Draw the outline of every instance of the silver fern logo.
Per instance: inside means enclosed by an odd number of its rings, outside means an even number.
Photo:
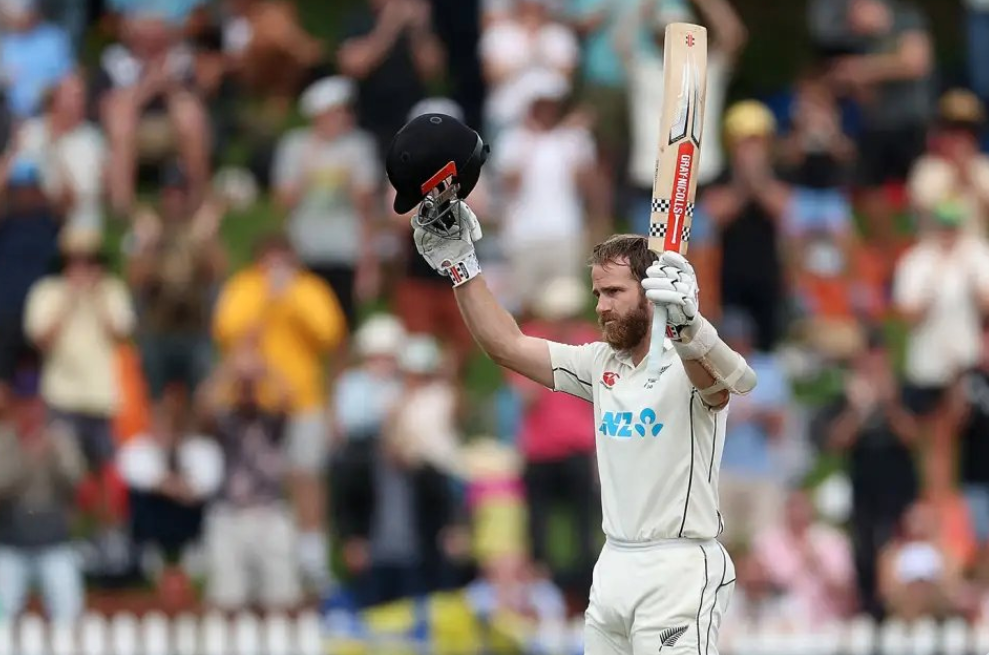
[[[682,626],[680,627],[667,629],[660,633],[660,637],[661,645],[659,650],[660,654],[666,646],[672,648],[679,639],[687,630],[689,626]]]

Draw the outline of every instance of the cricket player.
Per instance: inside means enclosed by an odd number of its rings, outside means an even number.
[[[479,345],[495,362],[554,390],[571,394],[593,403],[606,543],[595,567],[589,605],[585,617],[585,652],[592,655],[718,654],[717,637],[722,618],[734,588],[735,570],[729,555],[717,539],[724,528],[718,500],[719,470],[730,394],[749,392],[755,385],[755,374],[740,355],[729,348],[699,311],[697,281],[691,265],[680,254],[650,252],[645,236],[616,235],[592,249],[590,275],[602,336],[601,342],[574,346],[526,336],[488,288],[474,249],[483,232],[477,218],[465,201],[487,151],[476,133],[450,118],[436,115],[414,120],[395,137],[385,168],[397,193],[395,208],[401,214],[420,207],[412,223],[417,251],[439,273],[449,278],[464,320]],[[669,318],[659,377],[651,380],[646,366],[654,304],[666,307]]]

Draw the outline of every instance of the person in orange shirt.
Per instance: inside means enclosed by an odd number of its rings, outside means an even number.
[[[280,234],[262,239],[256,251],[254,264],[233,276],[221,290],[213,320],[213,334],[220,352],[227,354],[241,348],[256,348],[268,367],[286,380],[290,389],[291,416],[285,439],[286,454],[290,469],[291,493],[300,532],[298,551],[301,565],[308,579],[317,589],[329,582],[328,549],[325,526],[323,469],[328,455],[329,431],[324,408],[326,360],[345,340],[346,322],[336,296],[321,279],[301,267],[287,239]],[[278,401],[271,389],[262,389],[261,403],[273,404]]]

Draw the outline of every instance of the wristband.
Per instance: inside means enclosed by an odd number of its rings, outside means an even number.
[[[683,360],[697,360],[703,358],[714,346],[719,340],[718,334],[713,325],[702,316],[697,316],[694,323],[689,326],[683,326],[678,332],[678,339],[674,339],[674,345]]]
[[[441,270],[442,274],[450,278],[455,288],[480,274],[481,269],[475,252],[472,251],[463,259],[455,263],[446,260],[441,263]]]

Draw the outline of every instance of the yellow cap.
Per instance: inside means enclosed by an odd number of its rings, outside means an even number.
[[[774,135],[776,131],[776,120],[769,108],[762,103],[754,100],[744,100],[734,104],[727,110],[724,120],[724,127],[725,139],[729,146],[743,139],[751,137],[768,137]]]
[[[938,107],[938,118],[942,121],[956,123],[969,123],[977,125],[982,124],[985,120],[985,110],[982,103],[976,95],[967,89],[953,89],[948,91],[941,97]]]

